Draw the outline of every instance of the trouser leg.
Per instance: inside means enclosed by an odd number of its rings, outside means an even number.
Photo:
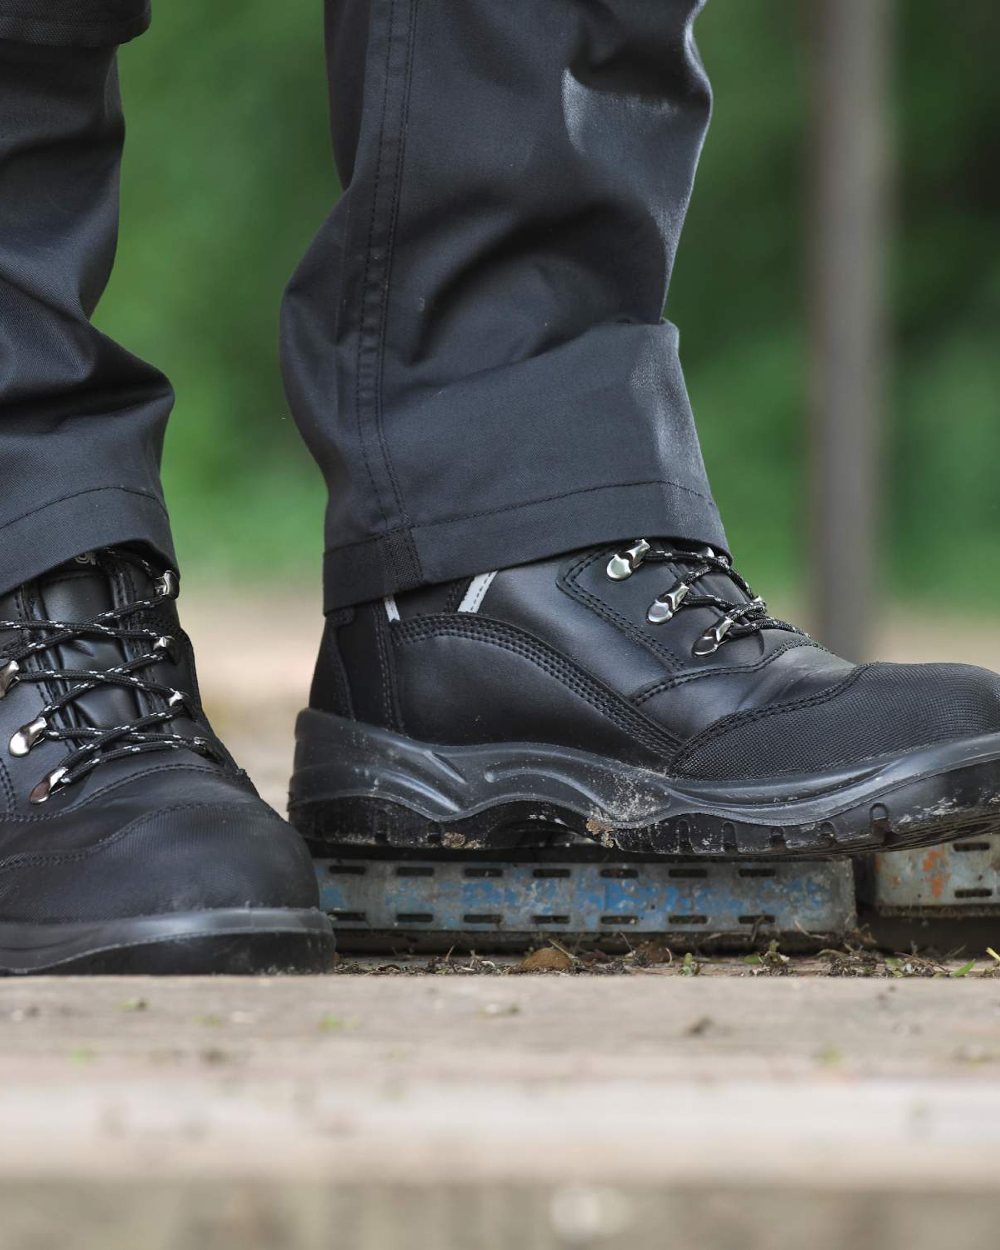
[[[115,45],[140,32],[148,18],[143,0],[5,0],[0,7],[0,470],[0,592],[88,549],[138,540],[173,558],[159,479],[159,462],[164,426],[173,397],[163,376],[97,331],[89,320],[110,274],[117,234],[119,165],[124,130],[115,67]]]
[[[329,483],[325,596],[328,608],[606,541],[652,532],[725,544],[706,476],[678,359],[677,331],[662,319],[668,281],[710,110],[710,90],[691,36],[699,0],[327,0],[334,147],[345,191],[289,287],[283,316],[283,355],[288,393],[297,420]]]

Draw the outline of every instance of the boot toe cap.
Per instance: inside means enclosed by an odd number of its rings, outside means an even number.
[[[298,834],[259,799],[234,802],[181,803],[143,812],[84,850],[61,855],[23,857],[0,878],[0,907],[7,918],[39,923],[89,921],[221,909],[306,909],[318,907],[318,888],[309,852]]]

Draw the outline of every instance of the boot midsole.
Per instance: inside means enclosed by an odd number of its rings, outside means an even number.
[[[795,776],[785,774],[751,782],[725,782],[678,777],[578,750],[544,743],[508,742],[469,746],[430,745],[378,727],[307,708],[298,718],[296,764],[291,784],[290,815],[342,799],[367,798],[400,805],[436,823],[464,819],[501,804],[533,802],[568,809],[624,829],[638,829],[672,817],[702,813],[778,826],[817,823],[866,801],[874,803],[913,781],[975,767],[989,781],[976,802],[995,804],[1000,826],[1000,733],[949,742],[861,762],[855,766]]]

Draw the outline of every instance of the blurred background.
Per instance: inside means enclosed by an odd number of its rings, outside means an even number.
[[[685,366],[712,478],[740,564],[769,598],[817,623],[814,567],[842,548],[837,531],[871,500],[879,505],[861,520],[877,571],[869,576],[851,533],[838,575],[845,595],[855,583],[878,631],[844,643],[911,654],[982,658],[1000,609],[1000,447],[998,337],[1000,326],[1000,164],[998,158],[1000,4],[980,0],[711,0],[697,24],[699,44],[715,90],[715,111],[669,300],[668,316],[680,326]],[[179,396],[165,451],[167,490],[188,587],[224,580],[239,595],[277,578],[300,585],[311,612],[317,601],[323,488],[286,411],[277,364],[277,313],[283,285],[338,192],[328,145],[320,2],[276,6],[268,0],[213,0],[211,23],[196,4],[158,5],[152,31],[121,53],[128,126],[119,266],[98,316],[102,327],[169,372]],[[817,292],[816,248],[823,229],[817,198],[825,173],[827,193],[860,205],[876,265],[866,263],[863,239],[852,262],[875,276],[847,295],[884,335],[862,412],[849,394],[839,402],[860,421],[856,442],[872,421],[883,430],[881,473],[816,512],[818,484],[829,456],[815,423],[832,418],[817,402],[816,332],[838,291]],[[850,10],[861,23],[837,54],[835,34],[815,27]],[[831,238],[825,280],[851,261],[852,235],[844,262]],[[944,621],[940,633],[912,640],[906,631]],[[835,162],[862,155],[844,175]]]

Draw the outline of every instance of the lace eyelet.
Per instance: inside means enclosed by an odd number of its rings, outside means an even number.
[[[65,767],[59,767],[49,774],[33,788],[29,796],[29,801],[34,804],[44,803],[56,787],[62,783],[68,771]]]
[[[26,756],[32,748],[46,732],[48,724],[44,717],[39,716],[33,721],[21,727],[11,738],[9,744],[10,754],[16,757]]]
[[[650,544],[644,539],[636,539],[634,544],[623,552],[617,553],[610,560],[606,568],[607,575],[611,580],[618,581],[627,580],[642,562],[643,558],[650,549]]]
[[[647,621],[651,624],[661,624],[670,621],[692,589],[689,584],[682,582],[678,582],[671,591],[658,597],[650,606],[647,613]]]
[[[175,665],[178,662],[179,652],[177,641],[173,636],[165,635],[156,639],[152,646],[153,651],[165,655],[168,660]]]
[[[702,635],[694,645],[693,654],[699,657],[706,657],[715,653],[719,648],[736,623],[732,618],[726,616]]]
[[[176,599],[179,592],[179,582],[176,574],[173,570],[167,569],[155,580],[154,587],[156,595],[161,598]]]
[[[15,682],[20,671],[20,667],[16,660],[11,660],[0,669],[0,698],[4,697]]]

